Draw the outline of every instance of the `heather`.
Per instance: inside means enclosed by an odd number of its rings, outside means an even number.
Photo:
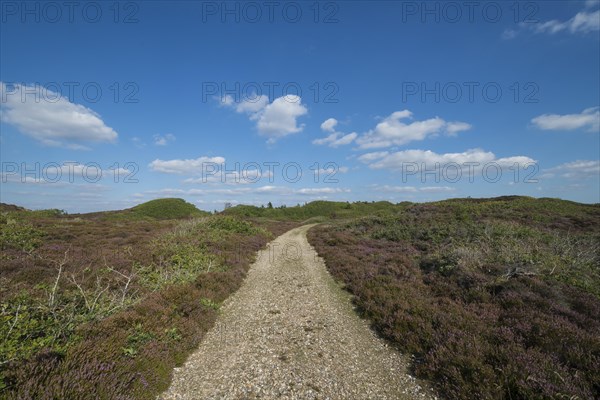
[[[329,224],[312,229],[308,238],[326,262],[329,270],[352,294],[361,314],[370,320],[374,329],[401,350],[413,356],[413,368],[416,375],[434,382],[443,397],[454,399],[484,398],[489,399],[590,399],[600,397],[600,207],[552,199],[506,197],[494,199],[460,199],[424,204],[403,203],[388,212]]]
[[[69,215],[57,210],[35,211],[4,207],[0,219],[1,268],[0,333],[0,397],[45,399],[62,398],[136,399],[153,397],[169,386],[171,372],[198,344],[217,316],[220,304],[239,287],[255,254],[273,235],[267,228],[232,216],[210,215],[179,199],[164,199],[144,204],[133,209],[115,212]]]

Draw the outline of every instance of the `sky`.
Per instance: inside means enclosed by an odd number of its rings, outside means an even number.
[[[0,148],[1,166],[0,201],[33,209],[56,208],[73,213],[127,208],[155,198],[180,197],[209,212],[238,204],[289,206],[317,200],[354,201],[434,201],[449,198],[512,195],[559,198],[588,203],[600,203],[600,1],[268,1],[248,2],[194,1],[0,2]]]

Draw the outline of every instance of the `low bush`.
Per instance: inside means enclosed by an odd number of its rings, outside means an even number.
[[[414,355],[413,369],[417,376],[432,380],[446,399],[547,399],[552,398],[591,399],[600,397],[600,251],[600,207],[548,199],[505,198],[485,200],[455,200],[430,204],[410,205],[389,218],[367,217],[349,222],[314,228],[309,233],[309,239],[326,261],[328,269],[351,292],[360,311],[371,320],[374,329],[403,351]]]
[[[168,387],[173,368],[183,362],[214,322],[221,302],[240,286],[254,255],[273,236],[266,229],[230,216],[211,216],[179,221],[125,220],[118,223],[99,214],[74,218],[62,215],[34,217],[27,213],[17,216],[30,229],[51,232],[29,253],[11,248],[1,252],[7,262],[0,270],[3,283],[0,304],[0,397],[10,399],[32,398],[39,399],[73,398],[122,399],[151,399]]]

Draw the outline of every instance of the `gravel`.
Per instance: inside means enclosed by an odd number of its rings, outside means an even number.
[[[182,367],[175,369],[171,386],[159,399],[416,399],[435,399],[434,393],[407,372],[409,359],[388,346],[371,331],[366,321],[360,319],[354,311],[348,294],[339,288],[327,271],[324,263],[307,241],[306,233],[312,224],[291,230],[270,243],[266,249],[259,252],[242,287],[223,304],[216,323],[199,346]]]

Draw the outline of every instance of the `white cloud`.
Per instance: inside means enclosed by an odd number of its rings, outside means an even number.
[[[412,113],[408,110],[397,111],[388,116],[373,129],[359,137],[356,141],[361,149],[365,149],[386,147],[403,145],[413,141],[417,141],[424,140],[426,137],[441,134],[453,136],[459,132],[467,130],[471,128],[470,124],[463,122],[448,122],[438,117],[431,118],[426,120],[407,123],[402,120],[412,120]]]
[[[583,11],[579,12],[573,17],[566,21],[553,20],[540,23],[522,23],[522,26],[526,26],[531,29],[536,33],[544,33],[555,34],[559,32],[566,31],[573,33],[586,33],[600,30],[600,9],[592,12]]]
[[[349,170],[349,168],[344,166],[340,167],[336,165],[334,166],[330,166],[326,168],[322,168],[317,171],[317,170],[313,171],[313,173],[321,175],[323,174],[328,175],[335,173],[347,173]]]
[[[218,164],[222,164],[225,162],[225,158],[221,157],[208,157],[204,156],[196,159],[185,159],[163,160],[157,159],[148,164],[151,170],[159,172],[175,174],[201,174],[209,165]]]
[[[586,8],[594,8],[598,6],[600,6],[600,0],[586,0],[585,5]]]
[[[158,146],[165,146],[170,142],[175,141],[176,137],[172,134],[167,134],[163,136],[164,135],[155,134],[157,135],[153,135],[154,140],[154,144]]]
[[[153,195],[177,195],[204,196],[213,194],[231,196],[266,195],[280,195],[284,196],[299,195],[317,195],[343,193],[347,193],[351,190],[344,188],[321,187],[317,188],[302,188],[296,189],[284,186],[265,185],[263,186],[250,187],[228,188],[194,189],[185,190],[169,188],[144,192]]]
[[[529,22],[522,22],[518,25],[523,29],[527,29],[539,34],[556,34],[560,32],[568,32],[573,34],[578,33],[583,33],[596,32],[600,30],[600,10],[588,11],[590,8],[594,8],[600,4],[597,0],[587,0],[585,6],[586,10],[581,11],[571,18],[565,21],[553,20],[542,22],[533,21]],[[513,29],[506,29],[501,36],[505,39],[512,39],[516,37],[519,32]]]
[[[336,132],[335,127],[339,122],[334,118],[329,118],[321,124],[321,129],[326,132],[330,132],[330,134],[323,138],[313,140],[312,143],[316,145],[327,145],[330,147],[336,148],[340,146],[351,144],[358,136],[358,134],[354,132],[347,134],[340,132]]]
[[[264,95],[260,95],[253,98],[249,98],[245,99],[239,103],[236,107],[236,111],[239,113],[258,113],[262,111],[268,105],[269,101],[268,96]]]
[[[304,115],[308,112],[307,108],[301,104],[301,97],[288,95],[288,96],[277,98],[272,103],[267,105],[262,113],[258,116],[257,128],[260,134],[269,138],[268,142],[273,143],[279,138],[302,131],[305,125],[297,126],[297,118]]]
[[[246,99],[236,104],[230,96],[226,96],[221,102],[224,106],[235,107],[237,112],[248,114],[250,120],[256,121],[256,126],[260,135],[268,138],[267,143],[273,143],[282,137],[301,132],[304,128],[304,124],[298,125],[297,119],[307,113],[308,109],[303,105],[300,97],[295,95],[288,95],[277,98],[271,103],[269,103],[268,97],[264,95]]]
[[[349,189],[339,188],[324,187],[322,188],[303,188],[296,191],[295,192],[295,193],[305,195],[321,195],[326,194],[347,193],[351,191]]]
[[[502,158],[498,158],[491,152],[487,152],[480,149],[472,149],[461,153],[445,153],[441,154],[433,152],[429,150],[408,150],[389,153],[385,152],[373,153],[368,153],[358,158],[362,162],[368,164],[370,168],[375,169],[404,170],[409,163],[416,171],[427,170],[432,170],[437,166],[443,167],[452,163],[469,169],[471,164],[473,169],[478,169],[489,163],[495,163],[502,167],[508,167],[512,166],[516,163],[523,166],[535,163],[535,160],[525,156],[517,156]]]
[[[358,160],[364,163],[368,163],[375,160],[383,158],[389,154],[390,153],[386,151],[383,151],[379,152],[372,152],[364,154],[358,157]]]
[[[9,86],[0,81],[0,95],[2,99],[2,108],[0,112],[0,120],[17,127],[19,131],[33,138],[44,145],[65,147],[78,150],[89,149],[81,143],[100,142],[115,142],[118,136],[117,132],[107,126],[97,113],[82,105],[72,103],[66,98],[41,86],[16,84]]]
[[[457,189],[447,186],[434,186],[420,187],[408,186],[374,185],[371,189],[375,191],[381,192],[392,193],[412,193],[423,192],[428,193],[449,192],[453,192]]]
[[[233,106],[234,104],[234,99],[233,97],[229,95],[224,95],[226,96],[215,96],[215,100],[216,98],[220,103],[221,106]]]
[[[465,131],[471,129],[472,126],[470,124],[463,122],[448,122],[446,126],[446,131],[449,136],[453,136],[457,134],[458,132]]]
[[[335,131],[335,127],[338,123],[338,121],[334,118],[329,118],[320,125],[322,126],[320,126],[323,131],[329,132],[333,132]]]
[[[61,163],[50,163],[43,165],[26,165],[21,168],[29,170],[31,174],[26,173],[22,171],[13,173],[4,173],[0,175],[2,183],[11,182],[18,182],[26,184],[51,184],[55,186],[60,186],[73,185],[74,182],[80,182],[95,183],[101,181],[110,181],[116,178],[123,176],[131,175],[133,171],[123,168],[107,169],[103,170],[99,164],[95,163],[90,163],[84,164],[72,161],[66,161]]]
[[[272,181],[274,175],[271,170],[255,169],[249,169],[245,168],[237,170],[226,170],[225,166],[221,166],[215,170],[207,170],[203,176],[199,178],[188,178],[183,181],[184,183],[193,184],[209,184],[213,185],[218,184],[236,185],[255,184],[263,180],[267,180]]]
[[[584,179],[593,177],[600,178],[600,160],[578,160],[576,161],[566,163],[544,170],[544,175],[541,177],[548,178],[560,177],[570,179]]]
[[[544,114],[534,118],[530,121],[538,128],[544,130],[573,130],[583,128],[585,128],[589,131],[600,131],[600,107],[593,107],[584,110],[581,114],[568,114],[564,115],[554,114]]]
[[[330,147],[336,148],[340,146],[350,144],[357,138],[358,134],[354,132],[353,133],[345,134],[338,132],[334,132],[324,138],[318,139],[313,140],[312,143],[318,145],[327,145]]]
[[[432,187],[423,187],[419,188],[419,191],[429,193],[451,192],[457,191],[456,190],[456,188],[445,186],[434,186]]]

